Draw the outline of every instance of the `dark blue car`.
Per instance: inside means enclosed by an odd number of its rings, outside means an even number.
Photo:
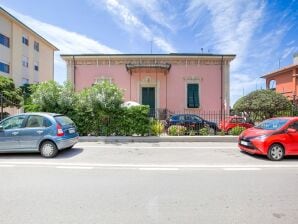
[[[77,129],[73,121],[66,116],[58,114],[46,113],[26,113],[6,118],[0,122],[0,152],[39,152],[44,157],[50,158],[56,156],[59,150],[72,148],[78,141],[78,136]]]
[[[215,134],[219,129],[216,123],[214,122],[208,121],[202,118],[197,115],[193,114],[173,114],[175,115],[171,115],[169,119],[166,120],[166,128],[170,127],[172,125],[180,125],[192,130],[199,131],[201,128],[206,127],[208,128],[209,132],[209,134]]]

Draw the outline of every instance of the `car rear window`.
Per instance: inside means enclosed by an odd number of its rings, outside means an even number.
[[[66,116],[55,116],[55,120],[61,125],[63,126],[66,125],[73,125],[74,123],[71,119]]]

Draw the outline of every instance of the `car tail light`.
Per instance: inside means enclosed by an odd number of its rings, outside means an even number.
[[[58,124],[57,125],[57,136],[64,136],[64,133],[61,126]]]

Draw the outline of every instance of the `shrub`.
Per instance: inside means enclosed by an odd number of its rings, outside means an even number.
[[[240,135],[242,131],[243,132],[245,129],[246,131],[246,128],[238,126],[233,128],[232,128],[229,133],[231,133],[231,135]]]
[[[225,131],[223,130],[219,131],[221,132],[217,132],[218,135],[223,136],[225,135]]]
[[[193,129],[188,129],[187,132],[188,135],[191,136],[195,136],[197,133],[197,131]]]
[[[121,135],[125,136],[132,135],[144,135],[150,132],[149,107],[141,105],[128,108],[123,108],[121,107],[123,95],[123,91],[114,84],[108,82],[104,82],[94,85],[79,92],[74,92],[72,85],[68,83],[61,85],[53,81],[49,81],[30,87],[31,95],[27,101],[26,109],[36,111],[40,111],[60,113],[67,115],[76,123],[80,135]]]
[[[205,136],[209,135],[209,128],[207,127],[203,127],[205,128],[201,128],[199,131],[199,135]]]
[[[150,126],[151,132],[151,134],[155,136],[158,136],[164,132],[164,125],[161,121],[155,120],[154,119],[151,123],[151,128]]]
[[[173,125],[169,127],[168,130],[168,134],[172,136],[176,136],[185,135],[186,131],[187,131],[186,127],[178,125]]]
[[[106,123],[101,123],[100,131],[100,135],[118,135],[122,136],[143,135],[150,133],[150,122],[148,114],[149,112],[149,106],[139,105],[141,106],[135,106],[127,108],[120,108],[113,113],[113,115],[106,117]]]

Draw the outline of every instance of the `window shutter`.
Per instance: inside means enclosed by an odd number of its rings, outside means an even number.
[[[187,87],[187,107],[190,108],[198,108],[199,106],[199,85],[197,84],[188,84]]]

